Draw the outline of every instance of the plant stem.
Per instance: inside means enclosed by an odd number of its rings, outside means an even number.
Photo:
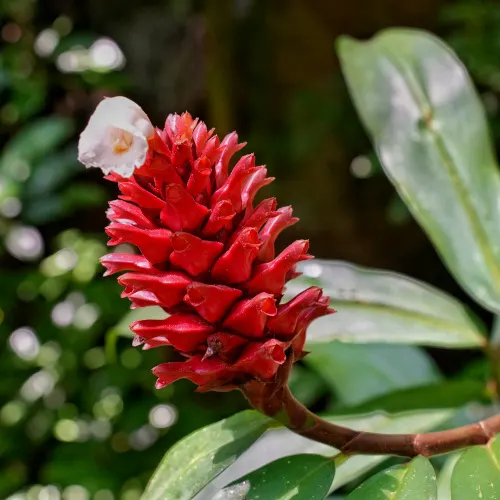
[[[344,455],[362,454],[385,455],[396,455],[406,457],[421,455],[428,457],[457,450],[474,445],[486,445],[500,430],[500,414],[477,423],[449,430],[420,434],[383,434],[358,431],[331,423],[311,412],[293,397],[286,382],[293,360],[283,366],[274,383],[267,383],[252,381],[242,387],[242,391],[253,407],[270,417],[277,419],[295,433],[321,443],[329,445],[337,449]]]

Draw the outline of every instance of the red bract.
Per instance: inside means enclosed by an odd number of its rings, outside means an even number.
[[[281,304],[285,283],[297,275],[295,267],[298,262],[309,259],[307,240],[297,240],[276,256],[274,244],[280,232],[297,221],[290,206],[277,209],[274,197],[253,205],[258,190],[270,182],[265,166],[256,166],[254,154],[242,156],[230,172],[229,166],[232,156],[242,147],[235,132],[220,140],[200,122],[185,114],[168,116],[164,129],[148,139],[149,149],[145,163],[128,178],[112,173],[106,178],[119,184],[119,200],[111,202],[107,215],[111,222],[106,230],[110,245],[128,243],[137,247],[141,255],[114,253],[101,258],[108,274],[126,271],[118,280],[124,287],[123,296],[130,299],[133,307],[159,305],[170,315],[167,319],[137,321],[130,326],[136,336],[133,344],[148,348],[171,346],[187,359],[158,366],[152,371],[158,376],[157,387],[161,388],[178,379],[187,378],[199,386],[199,390],[231,390],[251,380],[270,381],[290,353],[298,360],[304,355],[303,348],[307,326],[313,319],[331,312],[320,288],[311,287],[287,303]]]

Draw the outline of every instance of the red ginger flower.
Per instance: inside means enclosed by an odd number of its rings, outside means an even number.
[[[221,140],[202,122],[192,118],[189,113],[169,115],[163,129],[150,130],[143,122],[145,114],[136,104],[128,100],[128,109],[134,109],[143,126],[137,135],[133,126],[109,119],[109,123],[99,122],[96,143],[92,150],[92,118],[85,132],[85,143],[80,142],[80,160],[90,166],[99,166],[99,155],[104,149],[106,178],[117,183],[121,195],[111,203],[107,215],[111,222],[106,229],[110,246],[128,242],[139,249],[140,255],[112,253],[101,259],[108,275],[127,270],[118,280],[124,287],[123,296],[130,300],[133,308],[154,305],[163,308],[170,316],[165,319],[136,321],[130,326],[135,335],[134,344],[149,348],[172,346],[187,360],[162,364],[152,370],[158,378],[156,385],[159,389],[178,379],[187,378],[199,386],[198,390],[231,390],[251,380],[270,381],[290,354],[296,359],[302,358],[307,327],[314,318],[333,312],[328,307],[329,300],[318,287],[310,287],[287,303],[281,304],[285,282],[297,276],[296,263],[310,258],[307,240],[297,240],[276,256],[274,244],[280,232],[298,221],[292,215],[291,207],[276,208],[276,199],[270,198],[256,204],[254,200],[259,189],[271,182],[265,166],[256,166],[254,154],[243,155],[229,173],[230,160],[245,144],[239,143],[235,131]],[[140,167],[126,148],[134,148],[134,140],[147,141],[147,154]],[[100,104],[112,107],[112,98]],[[111,138],[112,143],[103,139],[103,135]],[[141,132],[149,129],[148,138]]]

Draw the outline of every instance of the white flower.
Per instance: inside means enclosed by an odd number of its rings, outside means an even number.
[[[87,167],[99,167],[105,174],[115,172],[125,177],[129,177],[133,174],[134,170],[144,164],[149,147],[148,141],[154,134],[154,128],[145,112],[134,102],[124,97],[118,97],[106,98],[100,102],[90,119],[87,126],[81,134],[78,147],[78,160]]]

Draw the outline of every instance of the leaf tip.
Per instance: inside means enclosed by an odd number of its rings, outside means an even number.
[[[353,48],[361,42],[358,40],[348,35],[340,35],[335,42],[335,46],[338,54],[341,59],[349,50]]]

